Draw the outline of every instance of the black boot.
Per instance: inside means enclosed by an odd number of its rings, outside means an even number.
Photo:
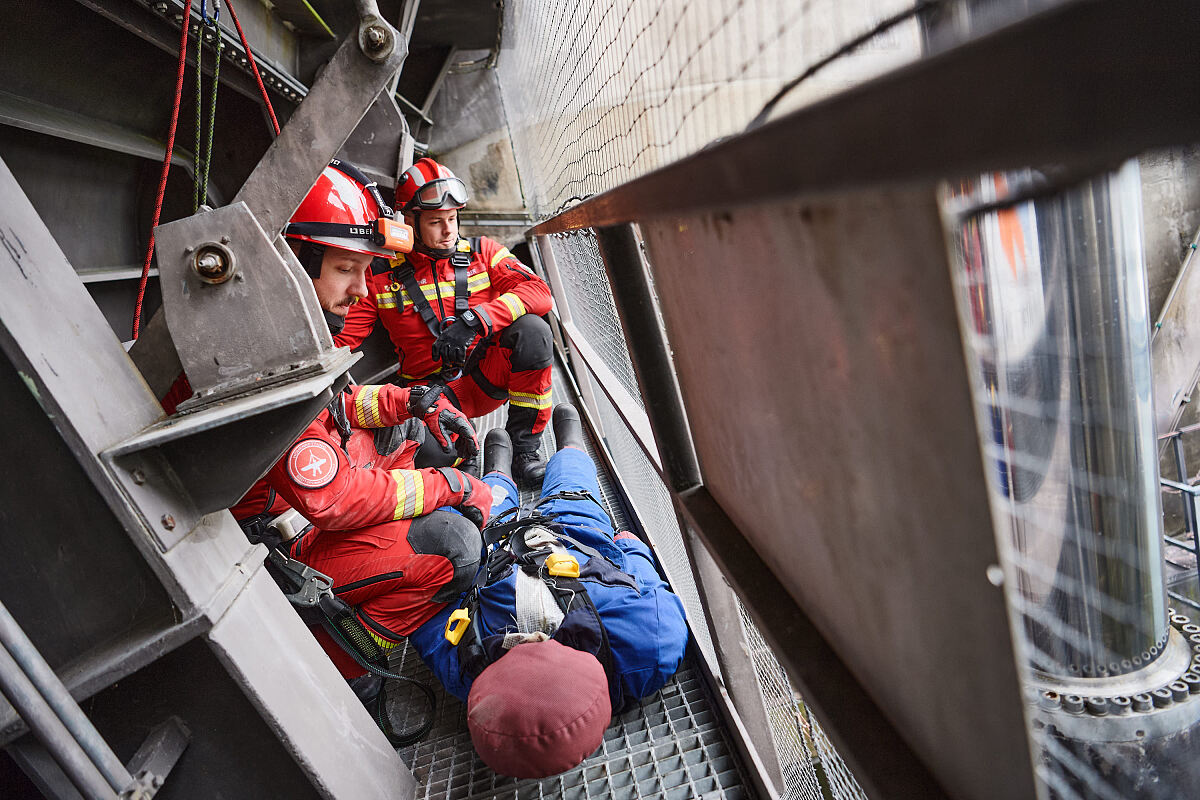
[[[484,467],[483,471],[485,475],[491,472],[500,472],[511,477],[513,476],[513,449],[511,439],[508,433],[502,428],[493,428],[486,436],[484,446]]]
[[[546,465],[537,449],[516,451],[513,461],[513,476],[518,483],[525,486],[532,487],[540,485],[545,473]]]
[[[570,403],[560,403],[554,407],[552,419],[557,449],[560,450],[568,446],[575,447],[586,452],[582,426],[579,414],[576,408]]]

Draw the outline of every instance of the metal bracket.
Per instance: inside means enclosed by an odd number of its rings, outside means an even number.
[[[200,403],[237,394],[313,365],[334,346],[311,283],[289,251],[286,258],[268,237],[244,203],[239,202],[157,227],[156,246],[166,319],[183,367]],[[224,272],[228,279],[216,284],[204,260],[220,260],[223,253],[230,259]],[[247,266],[234,270],[236,262]]]
[[[161,550],[167,551],[188,534],[203,515],[234,504],[270,466],[348,379],[346,372],[361,355],[338,347],[304,370],[283,374],[294,382],[268,385],[251,394],[232,398],[166,419],[101,452],[99,456],[143,518]],[[182,498],[192,501],[183,505]]]
[[[152,730],[141,746],[127,765],[128,770],[135,777],[136,785],[120,795],[120,800],[150,800],[162,786],[165,780],[190,742],[191,733],[185,723],[177,717],[172,716]]]

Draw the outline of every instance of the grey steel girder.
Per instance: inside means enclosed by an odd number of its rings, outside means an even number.
[[[1178,427],[1200,377],[1200,325],[1194,324],[1200,313],[1200,269],[1196,269],[1193,262],[1200,237],[1200,232],[1188,248],[1186,258],[1156,324],[1151,345],[1154,387],[1153,393],[1157,431],[1159,435],[1169,433]]]
[[[0,544],[14,556],[0,566],[0,596],[75,699],[106,696],[201,637],[226,669],[187,684],[186,692],[205,694],[204,680],[221,681],[230,713],[251,716],[275,735],[263,744],[275,775],[291,773],[320,797],[409,798],[416,784],[262,567],[264,548],[250,545],[228,511],[201,514],[216,495],[191,495],[186,484],[207,478],[233,491],[229,472],[252,482],[262,465],[241,466],[242,451],[282,449],[295,433],[287,426],[307,422],[329,398],[330,383],[348,366],[348,353],[333,351],[335,362],[305,379],[163,422],[163,411],[7,167],[0,161],[0,263],[6,276],[0,298],[0,398],[19,421],[0,442],[0,457],[10,466],[0,491],[6,522],[0,529]],[[264,797],[268,790],[255,773],[205,774],[209,783],[237,779],[239,789]],[[0,704],[0,743],[8,744],[26,728],[8,704]],[[128,706],[98,717],[89,704],[89,715],[103,734],[128,720]],[[227,745],[221,734],[192,728],[196,742],[218,753]],[[211,700],[176,694],[156,699],[195,707]],[[176,768],[181,782],[205,766],[185,759]]]
[[[254,389],[288,371],[302,371],[320,363],[333,346],[309,279],[278,234],[320,174],[403,64],[408,44],[367,5],[358,36],[347,38],[229,206],[162,225],[155,231],[156,246],[169,340],[153,321],[129,353],[156,375],[170,374],[172,342],[199,404]],[[220,276],[201,275],[201,258],[210,256],[224,263]],[[160,382],[152,387],[160,394],[166,391]]]

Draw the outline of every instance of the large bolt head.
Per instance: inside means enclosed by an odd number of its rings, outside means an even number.
[[[222,244],[214,243],[207,243],[195,249],[192,259],[192,266],[198,277],[203,281],[210,284],[220,284],[230,279],[236,270],[236,263],[232,252]]]
[[[377,49],[383,46],[387,40],[387,36],[386,31],[379,26],[374,25],[367,28],[365,33],[365,37],[368,44],[372,49]]]

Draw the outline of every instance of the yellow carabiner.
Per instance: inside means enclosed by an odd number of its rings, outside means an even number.
[[[460,608],[452,612],[447,622],[444,635],[445,639],[453,645],[457,645],[462,638],[470,622],[470,617],[466,609]]]
[[[545,564],[548,574],[552,576],[572,577],[575,578],[579,577],[580,569],[577,559],[573,555],[566,553],[552,553],[545,559]]]

